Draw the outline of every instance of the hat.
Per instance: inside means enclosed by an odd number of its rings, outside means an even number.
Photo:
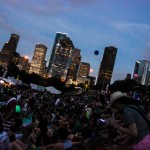
[[[114,92],[114,93],[110,95],[110,105],[112,106],[119,98],[123,97],[127,97],[127,93],[123,93],[120,91],[116,91],[118,92]]]

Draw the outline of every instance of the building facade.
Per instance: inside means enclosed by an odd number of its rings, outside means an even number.
[[[46,54],[47,50],[47,47],[45,45],[41,44],[36,44],[36,45],[33,56],[29,70],[29,73],[33,73],[33,72],[39,75],[42,75],[43,73],[44,68],[45,66],[44,67]]]
[[[148,85],[148,79],[149,81],[148,77],[149,79],[149,73],[148,73],[150,69],[150,61],[146,60],[139,60],[135,62],[134,72],[133,75],[133,79],[135,79],[137,83],[144,85]]]
[[[90,76],[88,76],[89,81],[90,79],[89,87],[93,87],[95,85],[96,81],[96,77]]]
[[[80,63],[81,61],[81,55],[80,54],[81,50],[76,48],[74,48],[74,50],[72,54],[72,59],[71,64],[68,70],[67,76],[67,80],[71,80],[70,79],[73,81],[76,81],[78,75]]]
[[[24,57],[20,57],[18,63],[19,70],[22,70],[27,71],[28,64],[29,62],[29,58],[25,56]]]
[[[77,85],[82,83],[83,84],[87,83],[89,86],[90,82],[90,79],[87,77],[77,77],[77,82],[76,80],[77,84]]]
[[[81,62],[80,65],[80,67],[78,77],[88,77],[90,72],[90,64],[85,62]]]
[[[150,83],[150,71],[148,71],[147,78],[147,84],[149,87]]]
[[[52,51],[51,57],[49,63],[48,69],[48,73],[49,77],[58,77],[62,79],[62,80],[66,80],[68,71],[69,66],[70,68],[72,57],[72,53],[74,49],[74,46],[71,40],[67,35],[66,33],[58,33],[60,32],[56,33],[56,35]]]
[[[112,46],[108,47],[105,47],[105,48],[102,60],[101,62],[99,71],[96,85],[99,86],[106,87],[107,84],[110,84],[113,72],[115,61],[117,52],[117,48],[116,48]]]
[[[1,52],[0,53],[0,65],[4,67],[7,67],[9,64],[10,63],[12,62],[17,48],[20,36],[16,34],[12,33],[10,38],[8,42],[5,43],[3,47]]]
[[[77,84],[84,83],[82,84],[87,83],[89,84],[90,83],[90,79],[87,77],[89,77],[90,69],[90,64],[85,62],[81,62],[80,64],[78,76],[76,80],[77,82]]]

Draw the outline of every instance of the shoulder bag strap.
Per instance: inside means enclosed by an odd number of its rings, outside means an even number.
[[[145,120],[149,126],[150,128],[150,122],[145,112],[144,113],[144,109],[143,111],[139,106],[129,105],[127,106],[131,108],[132,108],[141,114],[142,116]]]

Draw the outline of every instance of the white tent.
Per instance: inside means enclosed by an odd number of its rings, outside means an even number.
[[[10,79],[2,78],[0,79],[10,84],[11,85],[15,85],[15,83]]]
[[[62,92],[58,90],[52,86],[47,87],[45,89],[51,93],[54,94],[60,94]]]
[[[38,91],[44,91],[45,89],[45,87],[31,83],[30,84],[31,88]]]

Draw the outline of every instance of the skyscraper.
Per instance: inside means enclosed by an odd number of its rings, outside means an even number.
[[[35,50],[33,56],[29,70],[29,73],[33,73],[33,72],[39,75],[42,75],[43,74],[45,59],[46,54],[47,50],[47,47],[45,45],[41,44],[36,44]]]
[[[90,64],[85,62],[81,62],[78,76],[81,77],[88,77],[89,76],[90,68]]]
[[[77,84],[84,83],[88,83],[89,84],[90,83],[90,79],[88,78],[89,76],[90,68],[90,64],[85,62],[81,62],[80,65],[79,71],[77,79]]]
[[[0,65],[5,66],[3,67],[7,67],[9,63],[13,61],[13,58],[14,56],[18,45],[19,39],[20,38],[19,35],[15,34],[12,33],[10,38],[8,42],[5,43],[3,47],[1,52],[0,53]]]
[[[146,60],[139,60],[135,62],[134,72],[133,75],[133,80],[134,78],[137,82],[138,83],[144,85],[148,85],[148,78],[149,74],[148,74],[150,67],[150,61]]]
[[[70,66],[68,70],[67,79],[67,80],[72,79],[74,81],[76,81],[76,79],[78,75],[79,67],[81,59],[81,55],[80,54],[81,50],[76,48],[75,47],[72,55],[72,61]]]
[[[98,75],[97,84],[95,85],[104,87],[108,84],[110,84],[112,76],[114,66],[117,52],[117,48],[116,48],[112,46],[108,47],[105,47],[105,48],[102,60],[101,62],[99,71]]]
[[[72,54],[74,47],[74,46],[71,40],[67,35],[68,34],[62,33],[58,33],[60,32],[56,33],[56,35],[52,51],[51,57],[49,62],[48,71],[48,75],[51,77],[60,77],[61,79],[66,80],[67,73],[71,63]]]

